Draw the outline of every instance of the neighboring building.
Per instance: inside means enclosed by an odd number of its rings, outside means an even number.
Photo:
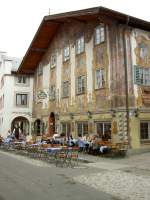
[[[34,83],[33,116],[32,120],[33,124],[33,132],[39,136],[46,133],[52,136],[55,131],[67,135],[71,134],[76,137],[93,134],[97,134],[104,140],[110,140],[120,142],[127,140],[133,149],[140,148],[150,147],[150,23],[136,18],[101,7],[66,13],[47,16],[44,18],[23,60],[19,68],[20,73],[34,74]]]
[[[29,135],[31,132],[31,123],[30,125],[32,114],[32,109],[33,93],[32,95],[33,89],[33,80],[32,76],[28,75],[24,75],[20,74],[20,75],[16,74],[16,72],[18,68],[21,61],[20,59],[11,57],[8,57],[5,52],[0,52],[0,134],[5,137],[7,136],[8,130],[13,131],[15,127],[21,128],[20,129],[24,134]]]

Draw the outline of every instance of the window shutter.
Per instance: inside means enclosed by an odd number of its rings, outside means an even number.
[[[137,85],[141,84],[140,71],[140,70],[139,66],[134,66],[134,80],[135,84],[139,84]]]
[[[85,90],[85,76],[83,76],[82,79],[82,87],[81,85],[82,89],[82,92],[86,91]]]

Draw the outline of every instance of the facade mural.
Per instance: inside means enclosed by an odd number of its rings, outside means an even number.
[[[101,140],[110,140],[113,142],[121,142],[126,141],[130,143],[130,147],[137,149],[145,147],[145,142],[150,141],[150,119],[149,115],[150,99],[150,43],[149,32],[138,28],[138,23],[133,27],[127,26],[117,23],[115,19],[108,17],[102,17],[94,16],[92,19],[91,15],[85,19],[81,19],[63,18],[64,22],[59,27],[51,39],[49,45],[37,66],[34,75],[34,96],[35,100],[33,103],[33,122],[40,119],[44,125],[40,125],[39,133],[42,137],[43,134],[51,136],[56,132],[65,135],[71,134],[75,137],[98,135]]]

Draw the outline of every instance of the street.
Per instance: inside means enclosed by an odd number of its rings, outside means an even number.
[[[85,200],[83,199],[90,200],[113,200],[117,199],[110,195],[86,185],[74,181],[73,177],[85,174],[86,175],[92,173],[97,172],[97,169],[94,169],[86,167],[80,167],[76,169],[64,168],[57,168],[53,165],[47,164],[43,162],[26,158],[20,156],[7,153],[3,152],[0,152],[0,200],[31,200],[29,199],[36,200],[49,200],[47,199],[57,200],[61,199],[62,200]]]
[[[150,152],[136,155],[128,156],[124,158],[108,158],[97,156],[93,156],[85,154],[80,154],[80,158],[90,161],[86,163],[80,162],[78,167],[74,168],[63,168],[55,167],[55,165],[44,162],[8,152],[0,151],[0,200],[17,200],[21,199],[23,200],[28,199],[45,200],[49,199],[58,200],[68,200],[66,199],[75,200],[115,200],[149,200],[150,192]]]

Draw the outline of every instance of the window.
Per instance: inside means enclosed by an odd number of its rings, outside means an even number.
[[[76,54],[80,54],[80,53],[84,52],[84,37],[83,36],[79,38],[76,40]]]
[[[0,111],[3,107],[3,101],[1,96],[0,99]]]
[[[95,33],[95,37],[94,40],[95,38],[94,42],[95,40],[95,45],[97,45],[105,41],[105,29],[104,24],[99,25],[97,28],[96,26]]]
[[[2,104],[3,102],[2,106],[4,109],[5,97],[3,93],[2,100]]]
[[[111,122],[98,122],[97,121],[96,126],[97,133],[102,140],[106,140],[111,139]]]
[[[77,125],[77,133],[79,137],[83,137],[83,136],[88,134],[88,122],[78,122]]]
[[[77,94],[81,94],[85,92],[85,76],[79,76],[77,79]]]
[[[38,67],[38,75],[42,75],[43,73],[43,67],[41,62]]]
[[[142,85],[150,86],[150,68],[145,68],[138,66],[134,66],[134,78],[135,84]]]
[[[145,139],[150,139],[150,121],[148,122],[149,121],[145,122],[147,121],[144,122],[144,121],[140,123],[140,139],[147,140]]]
[[[56,93],[55,95],[56,91],[55,85],[51,85],[53,86],[50,86],[49,96],[50,100],[55,100],[55,97]]]
[[[56,54],[54,53],[51,55],[50,66],[52,68],[56,67]]]
[[[27,100],[28,96],[27,94],[16,94],[16,105],[19,106],[27,106],[27,102],[28,98]]]
[[[70,50],[69,46],[66,46],[64,49],[63,55],[64,61],[66,61],[70,59]]]
[[[2,77],[1,80],[1,88],[3,88],[4,84],[4,77]]]
[[[62,96],[64,97],[68,97],[69,95],[69,81],[65,81],[64,83],[63,81],[63,85],[62,92],[63,92]]]
[[[99,89],[104,87],[105,82],[104,81],[104,69],[97,69],[95,75],[95,89]]]
[[[16,83],[19,84],[24,85],[28,84],[28,77],[24,76],[17,76],[16,79]]]
[[[62,130],[61,135],[64,136],[69,137],[70,133],[71,134],[70,130],[71,131],[70,123],[64,123],[66,122],[62,123]]]

